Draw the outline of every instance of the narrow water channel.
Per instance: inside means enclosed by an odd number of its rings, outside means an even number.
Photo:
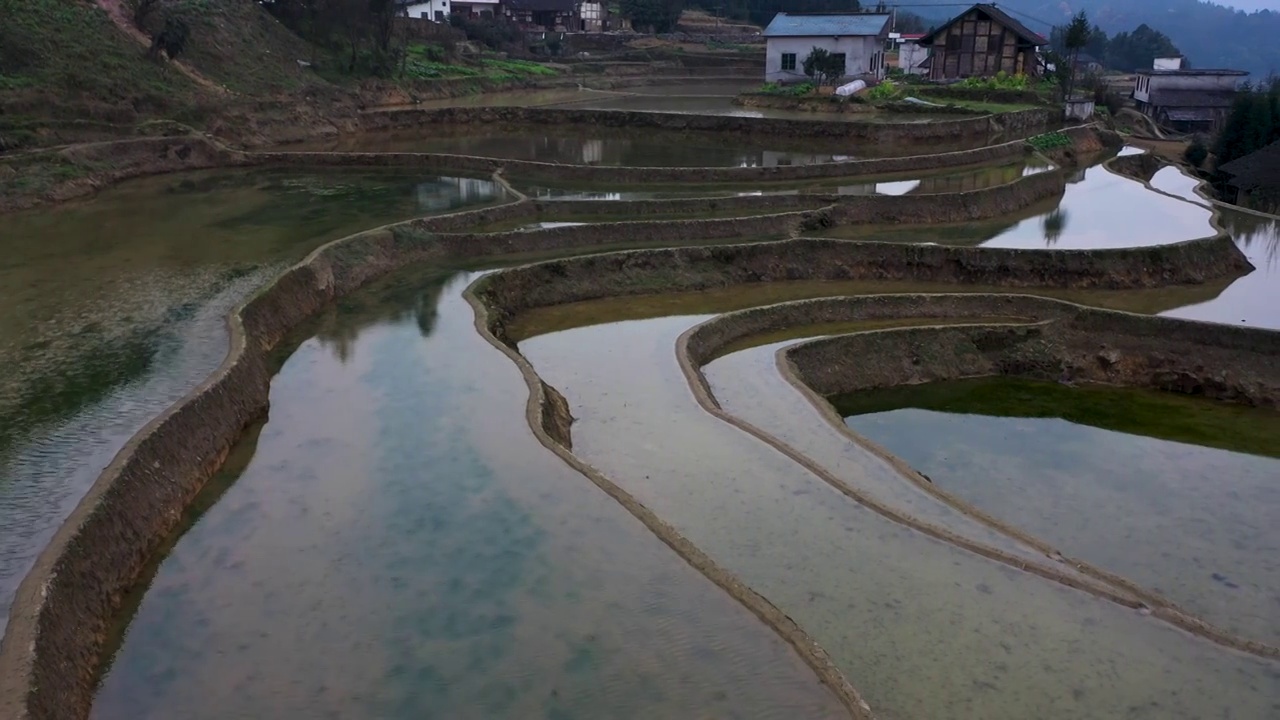
[[[0,631],[5,625],[13,592],[50,536],[117,451],[145,423],[209,375],[227,354],[225,319],[231,308],[288,264],[324,242],[391,221],[493,200],[500,191],[488,180],[363,172],[217,172],[151,178],[123,184],[87,201],[48,210],[7,216],[0,244],[6,259],[0,267],[0,295],[7,301],[0,315],[0,363],[8,370],[0,379]]]

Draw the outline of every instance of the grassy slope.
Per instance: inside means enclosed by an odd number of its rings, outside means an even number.
[[[167,111],[191,101],[195,86],[179,72],[145,60],[138,44],[115,27],[105,13],[90,3],[77,0],[0,0],[0,97],[0,107],[16,105],[34,113],[46,107],[55,115],[59,106],[94,105],[117,107],[151,107]]]

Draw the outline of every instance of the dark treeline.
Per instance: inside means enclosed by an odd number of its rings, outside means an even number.
[[[1246,85],[1234,102],[1232,108],[1214,147],[1217,163],[1221,165],[1254,152],[1280,139],[1280,78],[1272,77],[1257,86]]]
[[[1111,37],[1095,23],[1090,28],[1086,42],[1080,49],[1081,54],[1086,54],[1108,68],[1129,72],[1139,69],[1152,68],[1153,58],[1182,56],[1181,52],[1167,36],[1143,23],[1131,32],[1121,32]],[[1050,47],[1061,56],[1070,56],[1070,50],[1067,46],[1067,25],[1053,27],[1050,34]]]
[[[263,7],[289,29],[319,47],[346,55],[347,72],[354,72],[362,65],[371,72],[383,75],[390,74],[398,64],[403,49],[395,43],[394,20],[399,11],[397,0],[260,0]]]

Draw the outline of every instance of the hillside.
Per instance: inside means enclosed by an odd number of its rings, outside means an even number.
[[[179,17],[190,29],[186,46],[177,63],[146,59],[147,36],[133,27],[120,0],[0,0],[0,148],[95,138],[95,132],[109,134],[151,118],[166,118],[198,126],[238,101],[263,98],[329,84],[296,61],[315,58],[317,51],[274,21],[254,0],[161,0],[155,16]],[[36,132],[57,137],[40,140],[30,137]],[[114,21],[107,8],[118,13]]]
[[[1195,0],[1003,0],[998,4],[1004,9],[1013,11],[1033,29],[1047,32],[1048,24],[1066,24],[1074,13],[1084,10],[1092,21],[1109,33],[1132,30],[1144,23],[1168,35],[1197,68],[1223,67],[1248,70],[1256,81],[1273,72],[1280,72],[1280,44],[1274,39],[1280,36],[1280,12],[1266,10],[1250,13]]]

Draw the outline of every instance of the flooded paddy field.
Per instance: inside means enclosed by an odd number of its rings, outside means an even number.
[[[1077,171],[1068,181],[1066,193],[1059,202],[1047,202],[1042,207],[1008,218],[972,224],[955,224],[926,227],[906,227],[842,226],[824,232],[825,236],[891,242],[932,242],[947,244],[1036,249],[1092,249],[1130,247],[1167,244],[1216,234],[1210,222],[1212,213],[1208,208],[1152,191],[1140,182],[1112,172],[1100,163]]]
[[[840,717],[835,700],[776,635],[671,552],[631,516],[538,444],[523,418],[524,386],[517,369],[474,331],[472,309],[460,296],[469,275],[408,274],[341,305],[298,334],[298,345],[273,383],[271,416],[217,501],[176,544],[150,583],[94,706],[96,718],[330,715],[416,718],[435,713],[450,717],[649,718],[694,715],[733,718]]]
[[[1032,156],[1015,162],[925,173],[905,177],[832,179],[812,182],[780,182],[755,186],[739,184],[735,185],[678,186],[639,189],[587,189],[517,184],[518,189],[533,198],[541,200],[644,200],[695,197],[737,197],[757,195],[776,195],[823,194],[852,196],[929,194],[973,191],[1005,185],[1021,178],[1050,170],[1051,166],[1041,159]]]
[[[126,440],[152,417],[206,378],[227,352],[226,314],[261,284],[321,243],[388,222],[494,201],[502,191],[490,181],[419,174],[352,172],[212,171],[139,180],[105,191],[90,201],[4,217],[5,262],[0,267],[0,292],[7,302],[0,316],[0,362],[7,369],[0,382],[0,629],[4,626],[12,593],[51,534]]]
[[[1273,521],[1280,499],[1280,417],[1278,413],[1154,392],[1093,386],[1075,388],[1023,380],[987,379],[891,389],[836,398],[833,402],[856,432],[880,444],[929,476],[938,486],[1083,559],[1133,579],[1232,632],[1274,644],[1280,639],[1280,614],[1280,530]]]
[[[480,334],[465,289],[491,266],[408,267],[345,298],[293,331],[278,350],[268,417],[248,433],[190,509],[118,619],[92,713],[93,718],[268,717],[828,718],[850,715],[809,664],[776,632],[540,442],[530,429],[522,370]],[[1130,607],[1035,576],[888,519],[764,441],[709,413],[693,396],[674,350],[683,332],[726,311],[806,297],[907,292],[999,292],[1000,288],[885,282],[784,282],[558,305],[510,318],[505,328],[544,381],[564,396],[572,419],[572,451],[799,624],[885,720],[1269,717],[1280,711],[1280,663],[1225,649]],[[27,238],[113,239],[96,273],[56,273],[52,259],[30,259],[62,299],[41,309],[73,332],[39,330],[15,346],[35,378],[75,378],[44,347],[109,358],[117,336],[145,338],[135,370],[118,361],[62,414],[18,426],[0,492],[5,568],[15,585],[44,539],[132,431],[210,372],[226,352],[225,312],[267,278],[323,241],[401,218],[490,203],[503,193],[491,180],[356,173],[259,173],[178,176],[122,186],[90,203],[16,217]],[[1268,425],[1214,406],[1149,411],[1186,420],[1181,435],[1080,420],[1054,395],[1055,417],[1008,417],[987,406],[939,407],[897,399],[859,412],[850,423],[880,421],[882,443],[957,495],[1084,559],[1124,575],[1238,634],[1276,643],[1276,464]],[[921,491],[824,420],[779,374],[775,353],[806,337],[936,323],[929,317],[889,321],[794,328],[730,347],[703,370],[724,411],[753,422],[878,502],[899,504],[940,527],[1033,563],[1044,555]],[[1083,170],[1061,202],[1055,248],[1126,247],[1213,235],[1210,211],[1095,167]],[[1241,216],[1236,241],[1259,269],[1237,280],[1137,291],[1036,291],[1086,304],[1279,328],[1273,271],[1259,258],[1275,256],[1276,226]],[[813,187],[722,189],[726,194],[785,192],[897,195],[958,192],[1003,185],[1046,167],[1033,161],[909,178],[862,178]],[[1044,248],[1047,209],[1035,217],[945,228],[913,226],[914,241]],[[587,142],[532,135],[491,151],[564,153],[586,163]],[[599,164],[626,164],[661,151],[658,145],[601,150]],[[608,250],[673,244],[658,236],[610,239]],[[765,163],[764,146],[734,149],[724,163]],[[547,185],[530,193],[547,199],[590,196]],[[118,287],[91,281],[126,276],[135,268],[147,274]],[[41,293],[39,282],[14,275],[12,287]],[[596,218],[534,218],[553,227]],[[37,529],[14,543],[7,527]],[[1177,178],[1160,177],[1161,189],[1179,190]],[[112,331],[93,341],[94,322]]]

